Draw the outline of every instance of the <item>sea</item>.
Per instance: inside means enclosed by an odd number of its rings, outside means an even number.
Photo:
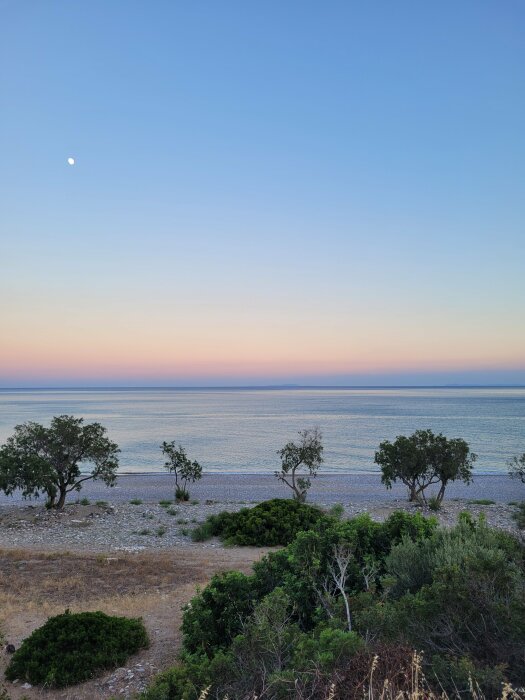
[[[298,431],[316,426],[321,429],[325,448],[323,473],[378,472],[373,455],[380,442],[428,428],[447,436],[464,438],[478,456],[474,473],[503,474],[509,459],[525,451],[525,388],[241,388],[184,389],[180,388],[128,389],[0,389],[0,444],[4,443],[16,425],[30,420],[48,425],[53,416],[67,414],[102,423],[120,448],[120,473],[162,472],[164,463],[160,447],[162,441],[174,440],[184,446],[191,459],[196,460],[209,472],[252,473],[271,472],[279,467],[278,449],[297,437]]]

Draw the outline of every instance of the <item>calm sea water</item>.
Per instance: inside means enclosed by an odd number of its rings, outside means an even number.
[[[325,448],[325,472],[376,471],[372,456],[380,441],[426,427],[443,432],[446,436],[465,438],[479,456],[476,472],[494,473],[505,472],[508,458],[525,451],[525,388],[470,389],[171,389],[87,390],[0,390],[0,442],[4,442],[16,425],[30,420],[47,424],[54,415],[72,414],[103,423],[121,448],[121,471],[142,472],[163,470],[163,461],[159,446],[163,440],[176,440],[185,446],[191,458],[198,460],[207,471],[255,472],[275,470],[279,464],[276,452],[301,429],[318,425],[323,432]]]

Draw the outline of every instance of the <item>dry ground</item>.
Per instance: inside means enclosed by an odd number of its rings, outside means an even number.
[[[188,546],[183,549],[135,554],[74,554],[67,552],[42,552],[27,550],[0,550],[0,627],[6,641],[18,647],[23,639],[50,616],[61,613],[67,608],[73,611],[101,610],[105,613],[143,618],[151,640],[151,646],[128,661],[127,669],[139,663],[145,668],[144,676],[149,676],[173,663],[180,647],[181,607],[191,599],[197,585],[206,583],[215,572],[233,569],[248,573],[253,562],[260,558],[267,550],[251,548],[233,549]],[[106,681],[115,674],[107,673],[103,677],[70,689],[47,691],[37,689],[23,690],[17,685],[6,683],[7,692],[12,700],[39,698],[77,700],[108,698],[114,694],[125,697],[118,692],[129,683],[132,691],[140,679],[135,672],[134,680],[119,680],[111,691]],[[0,656],[1,677],[10,658],[3,651]]]

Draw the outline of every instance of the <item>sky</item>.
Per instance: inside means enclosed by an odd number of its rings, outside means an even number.
[[[111,0],[0,0],[0,386],[193,386],[291,384],[525,384],[525,6],[521,0],[360,1]]]

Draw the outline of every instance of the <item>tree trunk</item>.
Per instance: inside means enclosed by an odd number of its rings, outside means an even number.
[[[66,498],[67,492],[66,486],[61,486],[59,490],[59,498],[57,502],[53,507],[58,510],[61,510],[64,506]]]
[[[438,502],[441,504],[444,497],[445,490],[446,486],[446,482],[441,482],[441,484],[437,497]]]

